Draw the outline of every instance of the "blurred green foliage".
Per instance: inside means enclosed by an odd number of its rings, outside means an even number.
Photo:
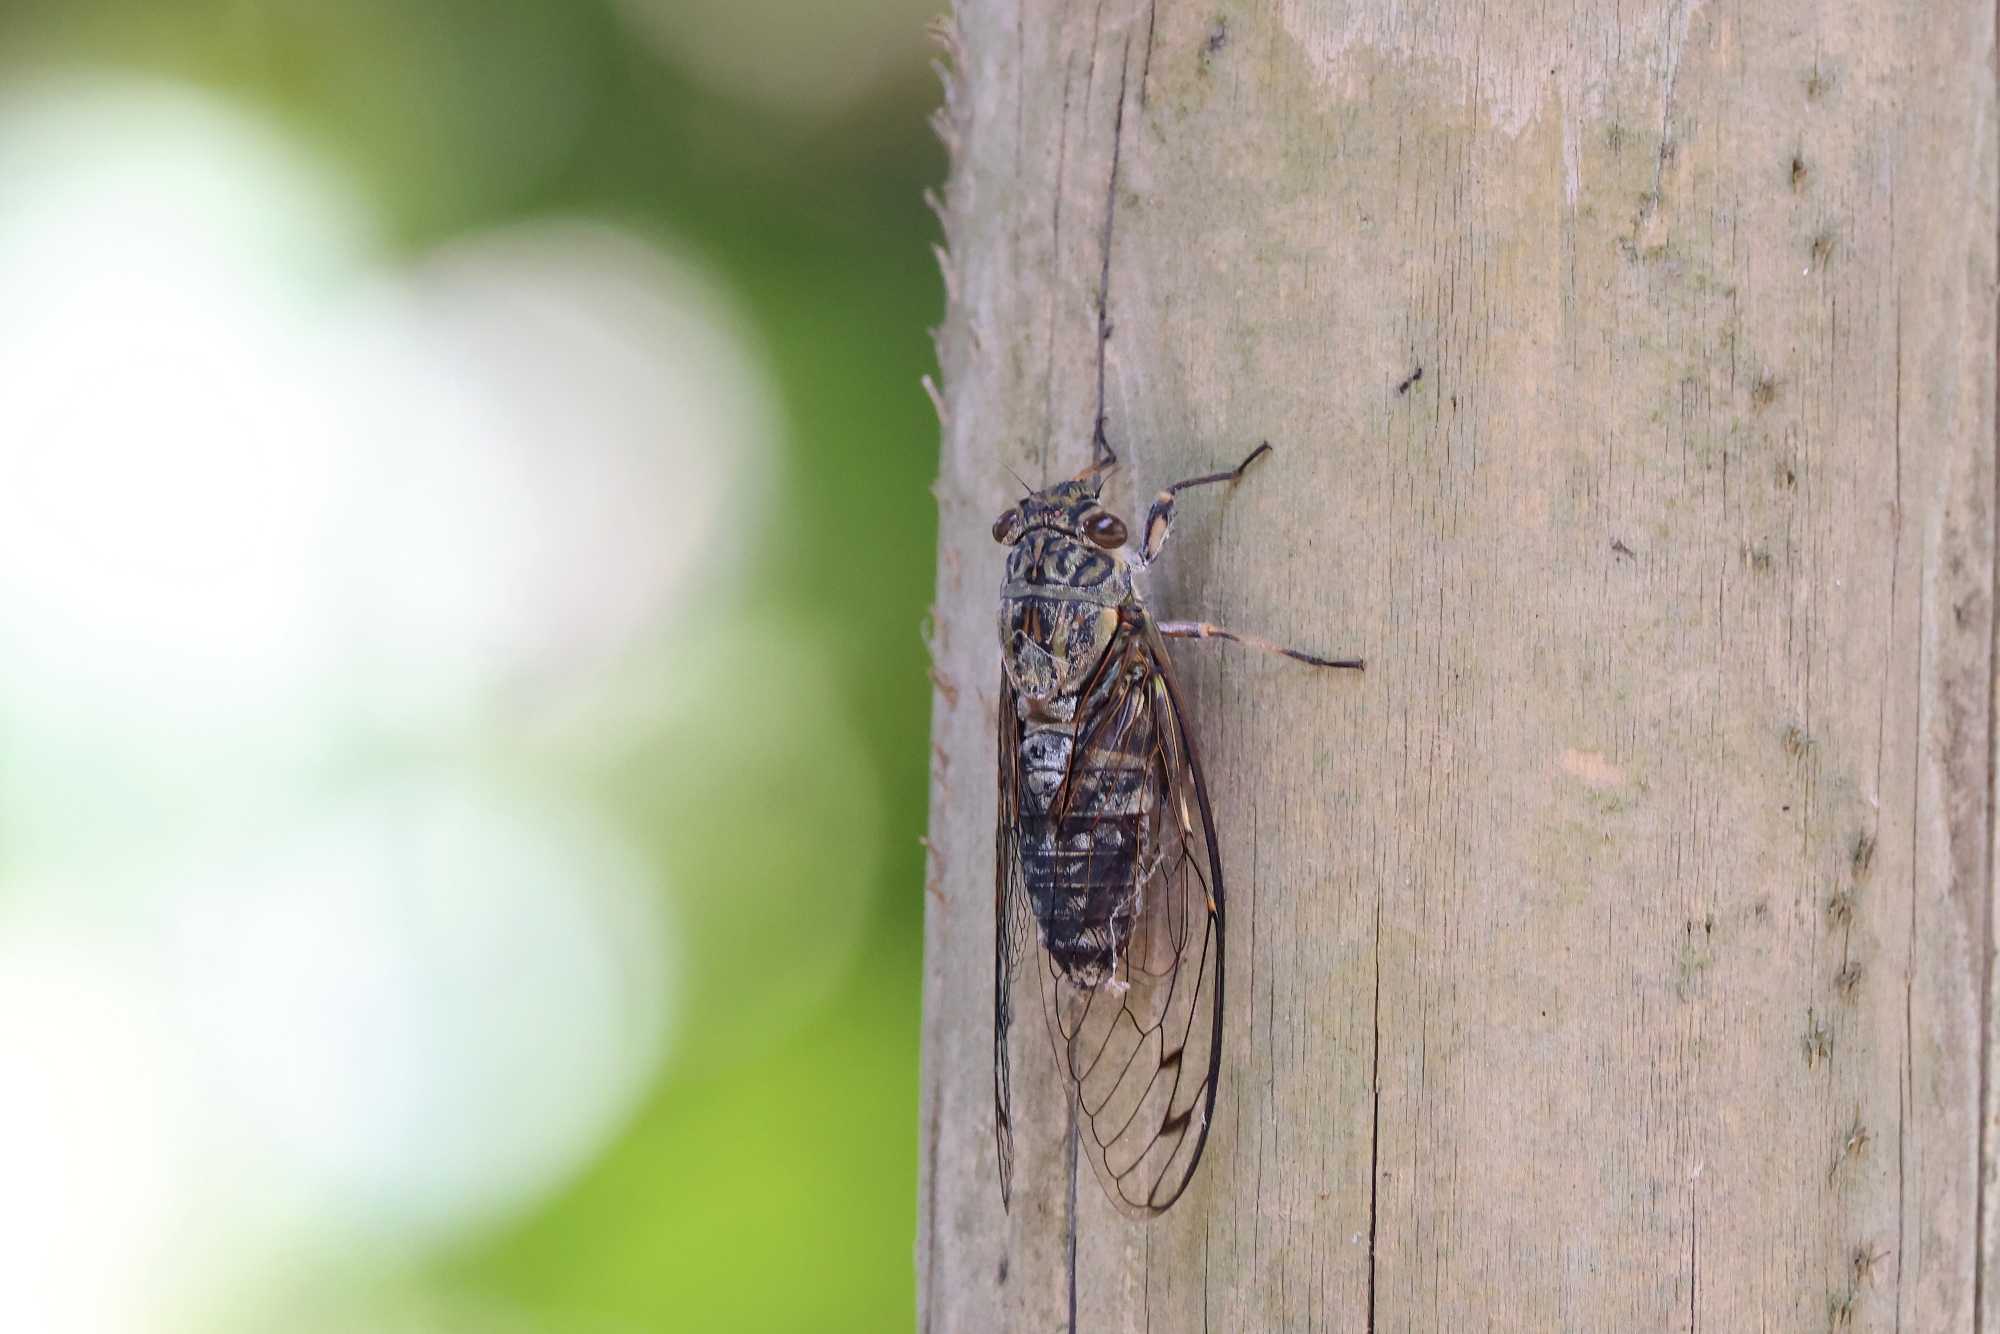
[[[776,518],[741,601],[703,613],[727,622],[806,625],[824,657],[825,695],[803,703],[844,715],[837,732],[810,725],[758,740],[758,765],[809,769],[846,737],[861,748],[880,799],[791,809],[781,780],[762,804],[707,811],[677,774],[673,726],[575,779],[601,785],[605,807],[667,862],[663,881],[752,886],[809,902],[824,863],[876,848],[859,955],[805,1021],[760,1044],[735,1045],[728,1017],[767,986],[754,931],[693,937],[714,947],[689,963],[683,1040],[633,1124],[582,1177],[526,1215],[443,1256],[412,1257],[395,1282],[446,1300],[527,1312],[544,1329],[885,1331],[912,1325],[920,950],[929,696],[919,625],[932,588],[936,427],[919,382],[942,301],[922,192],[944,169],[924,121],[937,89],[921,57],[902,63],[864,99],[827,116],[767,111],[686,79],[634,36],[612,5],[585,0],[191,0],[20,0],[0,7],[0,72],[7,76],[104,66],[188,80],[267,111],[357,179],[388,221],[394,243],[412,251],[496,224],[548,215],[604,216],[706,263],[747,308],[774,368],[791,430]],[[690,650],[745,655],[742,637],[699,635]],[[741,658],[722,688],[757,689],[754,654]],[[729,850],[777,836],[792,840],[743,861]],[[706,827],[708,843],[668,835]]]

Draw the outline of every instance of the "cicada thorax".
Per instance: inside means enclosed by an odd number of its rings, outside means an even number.
[[[1025,703],[1051,716],[1073,714],[1080,690],[1119,630],[1121,608],[1134,598],[1130,573],[1114,554],[1100,551],[1052,528],[1028,531],[1011,553],[1000,608],[1000,635],[1006,671]]]

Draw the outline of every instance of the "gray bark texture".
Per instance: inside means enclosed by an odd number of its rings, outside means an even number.
[[[928,1331],[2000,1330],[1993,1167],[1996,249],[1995,6],[1924,0],[1643,0],[1562,6],[1300,0],[962,0],[944,35],[948,315],[939,333],[943,430],[920,1187],[919,1326]],[[1004,1213],[995,1181],[991,1065],[997,550],[988,526],[1021,490],[1086,464],[1098,411],[1124,463],[1106,494],[1133,520],[1161,484],[1276,446],[1239,484],[1190,492],[1148,596],[1153,609],[1368,660],[1366,675],[1323,673],[1222,642],[1175,646],[1214,796],[1229,895],[1227,1057],[1207,1157],[1186,1197],[1151,1225],[1117,1215],[1085,1168],[1075,1199],[1076,1290],[1071,1311],[1064,1094],[1037,1010],[1015,1024],[1016,1198]]]

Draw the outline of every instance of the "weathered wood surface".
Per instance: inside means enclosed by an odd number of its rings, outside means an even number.
[[[1016,1028],[1017,1200],[1003,1215],[992,1168],[990,1061],[994,619],[1000,558],[987,527],[1020,488],[1080,467],[1100,400],[1127,468],[1110,492],[1130,514],[1163,481],[1227,463],[1266,437],[1278,451],[1233,491],[1191,493],[1150,596],[1156,608],[1368,658],[1366,677],[1330,677],[1220,644],[1175,649],[1201,728],[1231,889],[1229,1057],[1205,1167],[1186,1199],[1155,1225],[1126,1222],[1082,1179],[1076,1326],[1080,1330],[1999,1330],[1990,1154],[1993,903],[1996,138],[1993,6],[1907,0],[1547,6],[1149,0],[959,0],[947,134],[950,309],[940,335],[944,411],[933,825],[941,898],[929,908],[918,1284],[924,1330],[1066,1329],[1063,1100],[1036,1013]]]

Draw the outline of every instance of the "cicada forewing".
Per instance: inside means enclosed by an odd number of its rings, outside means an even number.
[[[1009,1044],[1017,964],[1033,946],[1035,931],[1022,880],[1022,864],[1019,851],[1021,779],[1020,752],[1021,723],[1016,704],[1017,695],[1003,670],[999,693],[999,813],[996,841],[994,1068],[996,1147],[1003,1207],[1010,1203],[1013,1154]]]
[[[1083,692],[1090,709],[1079,720],[1070,765],[1072,774],[1136,767],[1142,785],[1129,934],[1121,943],[1108,976],[1086,981],[1064,971],[1038,940],[1021,882],[1019,832],[1019,729],[1008,687],[1002,687],[999,860],[996,924],[996,1125],[1004,1199],[1012,1160],[1006,1040],[1015,962],[1036,941],[1037,975],[1052,1045],[1070,1087],[1083,1148],[1110,1199],[1125,1213],[1150,1217],[1177,1201],[1198,1165],[1212,1119],[1220,1066],[1224,983],[1224,891],[1211,809],[1182,699],[1159,631],[1141,605],[1127,605],[1122,628],[1095,677],[1104,687]],[[1089,812],[1087,795],[1058,790],[1059,826],[1071,832]]]

